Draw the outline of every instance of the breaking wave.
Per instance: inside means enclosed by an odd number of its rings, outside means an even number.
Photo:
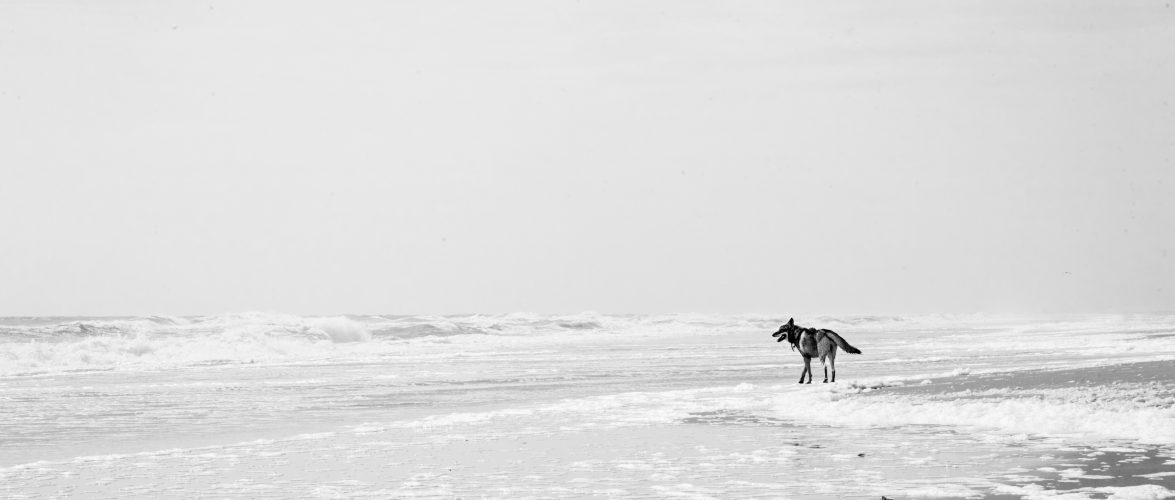
[[[602,338],[666,336],[681,337],[761,333],[766,336],[789,318],[782,315],[723,315],[695,313],[652,315],[611,315],[589,312],[570,315],[544,315],[525,313],[490,315],[423,316],[381,315],[310,317],[271,313],[254,312],[196,317],[21,317],[0,318],[0,376],[23,375],[83,370],[125,370],[164,369],[179,366],[266,363],[316,363],[336,360],[359,361],[437,351],[452,356],[455,344],[540,348],[558,343]],[[1094,331],[1122,324],[1119,317],[1088,316],[1031,322],[980,316],[815,316],[796,317],[798,323],[860,333],[884,334],[900,322],[903,333],[932,330],[941,332],[961,323],[1030,332],[1032,328],[1062,328],[1072,331]]]
[[[320,329],[334,342],[362,342],[371,340],[371,334],[363,325],[356,321],[345,317],[331,317],[327,318],[320,318],[314,322],[316,327]]]
[[[532,345],[600,335],[674,335],[719,334],[771,328],[774,318],[692,314],[648,316],[610,315],[588,312],[570,315],[544,315],[520,313],[493,315],[421,316],[370,315],[362,316],[305,317],[273,313],[253,312],[195,317],[110,317],[0,318],[0,375],[23,375],[84,370],[124,370],[165,369],[180,366],[267,363],[328,362],[332,360],[357,361],[414,352],[432,347],[453,353],[452,343],[506,344],[524,342]]]
[[[65,371],[164,368],[184,365],[271,362],[310,361],[362,352],[357,346],[370,341],[372,336],[364,323],[346,317],[305,318],[297,316],[265,313],[246,313],[204,317],[181,318],[159,317],[125,318],[69,318],[59,322],[33,321],[18,322],[10,318],[0,323],[0,375],[49,373]]]

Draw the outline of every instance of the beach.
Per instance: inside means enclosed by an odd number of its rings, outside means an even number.
[[[584,498],[1163,498],[1175,496],[1175,314],[1028,316],[985,315],[795,316],[800,325],[835,330],[864,354],[838,353],[836,384],[823,384],[818,361],[813,384],[798,384],[802,358],[770,336],[789,316],[768,314],[379,316],[312,317],[253,313],[201,317],[3,318],[0,326],[0,498],[171,498]]]

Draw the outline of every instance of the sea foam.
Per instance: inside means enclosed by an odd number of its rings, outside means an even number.
[[[371,344],[371,333],[364,324],[347,317],[305,317],[267,313],[244,313],[161,321],[155,318],[74,320],[55,324],[7,325],[0,334],[0,375],[13,375],[85,370],[134,370],[205,364],[314,361],[337,357],[352,358],[389,349],[393,346]]]
[[[362,342],[371,340],[371,333],[360,323],[347,317],[328,317],[314,320],[313,323],[326,334],[328,338],[334,342]]]

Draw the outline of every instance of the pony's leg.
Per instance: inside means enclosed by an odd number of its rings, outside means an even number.
[[[830,352],[828,357],[828,361],[831,368],[832,375],[831,382],[835,383],[836,375],[835,364],[836,350],[835,346]]]
[[[810,369],[810,361],[808,357],[804,355],[804,367],[801,373],[801,376],[799,380],[799,384],[803,384],[805,376]]]
[[[811,358],[806,356],[805,361],[805,367],[807,374],[808,379],[806,383],[811,384],[813,376],[811,366]]]
[[[828,371],[829,370],[828,366],[825,361],[825,360],[822,359],[822,364],[824,371],[824,378],[823,383],[827,383],[829,382]]]

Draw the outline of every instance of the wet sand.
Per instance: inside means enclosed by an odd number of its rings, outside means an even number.
[[[969,375],[940,380],[923,385],[912,385],[884,388],[885,392],[903,394],[947,395],[954,393],[985,391],[996,389],[1031,389],[1076,388],[1115,385],[1130,383],[1144,383],[1157,385],[1161,390],[1160,395],[1175,398],[1175,361],[1161,361],[1139,362],[1084,368],[1049,370],[1033,370]]]
[[[1032,370],[1008,373],[966,375],[919,384],[877,388],[862,395],[868,397],[888,394],[921,397],[933,400],[956,400],[1018,397],[1041,398],[1040,392],[1061,389],[1073,400],[1086,401],[1109,398],[1130,398],[1133,403],[1151,407],[1170,408],[1175,404],[1175,361],[1153,361],[1084,368],[1052,370]],[[1002,478],[1007,484],[1024,490],[1000,498],[1020,498],[1025,494],[1043,490],[1080,493],[1092,498],[1110,498],[1113,488],[1156,486],[1175,490],[1175,447],[1126,442],[1095,446],[1065,446],[1054,452],[1045,452],[1034,460],[1027,460],[1019,470],[1012,470]]]

